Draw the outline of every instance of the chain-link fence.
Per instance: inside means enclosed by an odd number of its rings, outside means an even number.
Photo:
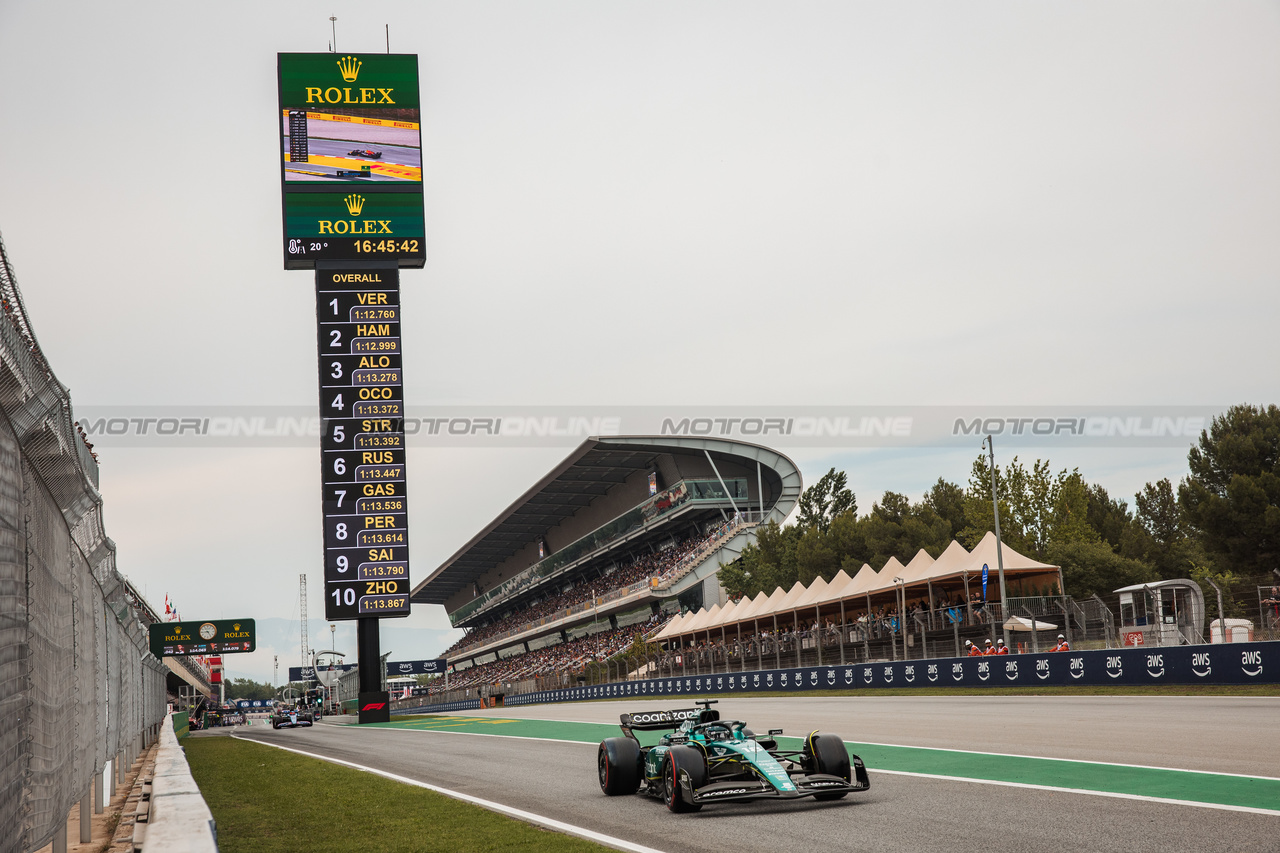
[[[44,847],[65,824],[72,806],[84,796],[113,757],[132,752],[157,731],[165,712],[165,669],[149,654],[146,632],[127,599],[125,583],[115,569],[114,546],[102,528],[96,459],[72,420],[69,396],[44,359],[24,310],[10,264],[0,245],[0,412],[0,722],[0,850],[23,853]]]

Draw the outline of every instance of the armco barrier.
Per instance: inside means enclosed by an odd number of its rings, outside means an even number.
[[[756,692],[801,694],[810,690],[934,687],[984,687],[1062,685],[1280,684],[1280,642],[1139,648],[954,658],[792,668],[651,679],[505,696],[505,707],[551,702],[629,697]],[[413,710],[431,712],[479,707],[473,702]]]

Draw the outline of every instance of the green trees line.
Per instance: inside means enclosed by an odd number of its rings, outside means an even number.
[[[1238,405],[1215,418],[1188,453],[1189,472],[1176,486],[1168,478],[1147,484],[1134,497],[1133,508],[1098,484],[1088,483],[1076,469],[1053,471],[1047,459],[1026,465],[1017,458],[996,469],[1002,541],[1028,557],[1062,567],[1066,593],[1081,599],[1095,593],[1104,596],[1125,585],[1175,577],[1214,581],[1236,593],[1226,615],[1245,613],[1254,602],[1250,586],[1280,566],[1280,408]],[[936,558],[954,538],[971,550],[993,526],[991,483],[986,457],[976,457],[964,487],[941,478],[917,501],[889,490],[862,516],[845,474],[832,469],[802,494],[795,524],[784,527],[772,523],[758,530],[757,542],[747,547],[738,561],[720,570],[720,580],[731,596],[749,596],[821,577],[828,581],[843,568],[852,577],[865,561],[878,570],[891,556],[906,564],[921,548]]]

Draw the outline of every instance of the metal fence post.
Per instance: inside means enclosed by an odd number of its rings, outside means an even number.
[[[88,843],[92,841],[91,831],[93,808],[93,787],[91,784],[81,799],[79,809],[79,843]]]

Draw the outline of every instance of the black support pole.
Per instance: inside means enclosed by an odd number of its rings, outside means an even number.
[[[382,690],[379,620],[375,618],[357,619],[357,636],[360,692],[373,692]]]

